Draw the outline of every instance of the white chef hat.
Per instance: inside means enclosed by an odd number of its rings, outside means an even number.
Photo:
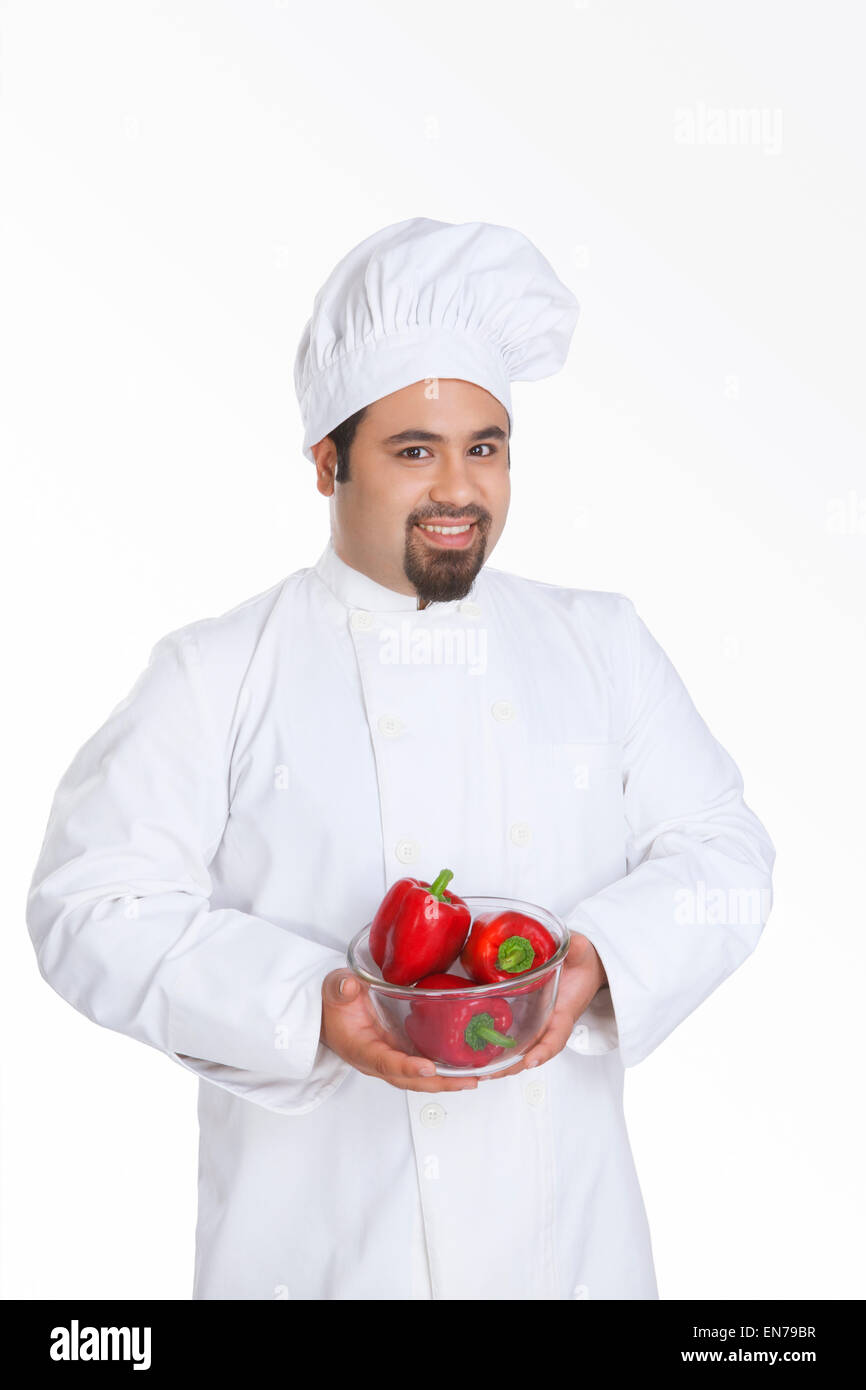
[[[294,381],[304,427],[303,454],[313,462],[312,446],[359,409],[412,383],[432,378],[460,378],[481,386],[502,402],[512,423],[510,380],[537,380],[556,373],[565,362],[580,310],[576,299],[531,241],[515,229],[482,222],[454,224],[416,217],[387,226],[362,241],[338,263],[317,294],[295,357]]]

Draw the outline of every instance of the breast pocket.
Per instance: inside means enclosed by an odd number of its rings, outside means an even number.
[[[576,742],[557,742],[546,745],[552,775],[566,784],[566,789],[609,795],[613,789],[622,794],[622,742]]]
[[[539,828],[539,868],[549,884],[548,900],[571,906],[624,875],[626,868],[626,831],[623,796],[623,751],[622,742],[557,741],[535,746],[535,812]]]

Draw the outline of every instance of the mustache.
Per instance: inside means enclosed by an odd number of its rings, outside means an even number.
[[[479,509],[469,509],[461,512],[449,513],[438,512],[412,516],[406,525],[411,526],[419,524],[445,524],[452,522],[463,524],[470,522],[489,525],[491,518],[490,514]]]

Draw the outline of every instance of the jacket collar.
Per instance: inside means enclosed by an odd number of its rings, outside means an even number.
[[[460,601],[429,603],[425,609],[419,610],[417,595],[406,594],[384,587],[365,574],[351,567],[338,556],[334,548],[333,539],[329,538],[326,547],[313,567],[314,571],[334,596],[347,607],[383,612],[445,610],[455,605]]]

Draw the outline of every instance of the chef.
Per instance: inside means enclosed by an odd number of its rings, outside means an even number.
[[[508,513],[513,417],[509,382],[551,376],[565,362],[579,306],[536,247],[513,228],[416,218],[378,230],[341,260],[318,294],[294,364],[307,458],[330,508],[330,539],[317,560],[221,615],[196,621],[161,638],[132,689],[75,757],[57,789],[28,900],[28,926],[44,979],[88,1018],[158,1049],[197,1077],[200,1148],[194,1299],[658,1299],[650,1236],[623,1115],[623,1079],[754,950],[770,907],[774,845],[744,800],[740,772],[701,719],[676,671],[626,597],[519,577],[489,565]],[[346,968],[346,946],[399,877],[430,881],[447,866],[455,893],[514,897],[558,913],[573,934],[552,1021],[522,1062],[486,1080],[440,1077],[426,1059],[400,1053],[375,1029],[366,991]]]

